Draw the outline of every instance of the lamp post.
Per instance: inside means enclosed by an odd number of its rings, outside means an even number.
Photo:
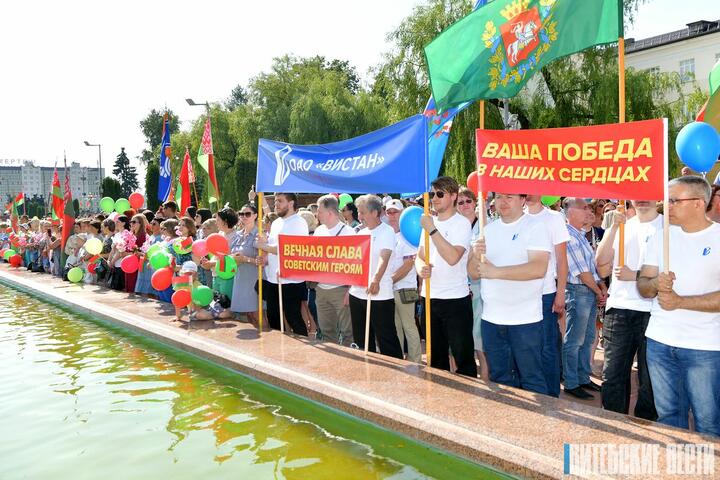
[[[98,146],[98,197],[99,199],[102,195],[101,187],[102,183],[102,171],[101,148],[101,144],[91,144],[87,140],[83,143],[87,146],[91,147]]]

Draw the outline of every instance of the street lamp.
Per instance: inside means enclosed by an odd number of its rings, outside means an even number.
[[[98,199],[102,196],[101,186],[102,182],[102,172],[101,149],[101,144],[91,144],[87,140],[83,142],[87,146],[91,147],[98,146]]]

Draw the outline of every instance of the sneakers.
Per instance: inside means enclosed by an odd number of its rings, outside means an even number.
[[[564,390],[566,393],[571,395],[579,399],[585,400],[594,398],[594,396],[584,390],[582,387],[579,386],[572,389],[569,389],[565,388]]]

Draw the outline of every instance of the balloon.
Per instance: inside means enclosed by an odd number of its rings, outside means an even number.
[[[422,230],[420,219],[423,214],[423,209],[417,206],[412,206],[405,209],[400,216],[399,223],[401,233],[404,239],[410,244],[416,247],[419,247]]]
[[[226,255],[223,262],[220,261],[220,258],[216,258],[215,270],[218,277],[222,279],[230,279],[234,277],[237,270],[237,264],[235,260],[232,256]],[[224,263],[223,268],[221,268],[221,263]]]
[[[115,204],[114,200],[110,197],[103,197],[100,201],[100,207],[104,213],[111,213],[114,209]]]
[[[208,249],[206,240],[200,239],[193,242],[192,249],[192,253],[198,257],[205,257],[208,253]]]
[[[177,239],[173,241],[173,250],[179,255],[190,253],[192,250],[192,238],[190,237],[177,238]]]
[[[559,196],[553,196],[547,195],[541,197],[541,203],[546,206],[549,207],[555,204],[559,201],[561,197]]]
[[[131,208],[130,204],[128,200],[124,198],[119,198],[119,199],[115,201],[114,208],[117,213],[121,215],[126,211],[130,209]]]
[[[84,245],[85,250],[92,255],[97,255],[101,253],[103,246],[102,240],[95,238],[90,238]]]
[[[223,234],[217,233],[213,233],[207,237],[206,241],[207,247],[209,252],[215,255],[225,255],[229,253],[229,246],[227,240]]]
[[[191,296],[193,303],[199,306],[204,307],[210,304],[213,298],[213,290],[206,286],[202,285],[192,290]]]
[[[151,245],[148,249],[145,255],[146,258],[149,259],[155,254],[163,250],[161,245],[156,243],[156,244]]]
[[[344,193],[339,195],[339,208],[342,209],[348,204],[353,202],[351,195]]]
[[[154,254],[150,259],[150,264],[154,270],[159,270],[169,266],[171,261],[171,257],[170,254],[161,251]]]
[[[121,267],[122,271],[129,274],[133,273],[137,271],[139,267],[139,260],[137,256],[133,255],[130,255],[123,258],[121,262]]]
[[[709,124],[702,122],[692,122],[681,129],[676,138],[676,150],[678,155],[683,163],[695,171],[703,173],[711,170],[720,155],[720,134]]]
[[[477,195],[479,195],[479,187],[478,176],[477,171],[473,171],[468,175],[466,183],[467,187]]]
[[[13,233],[12,227],[7,227],[6,229],[6,233]]]
[[[141,208],[143,205],[145,201],[143,195],[137,192],[133,192],[128,198],[129,203],[131,207],[137,210]]]
[[[80,282],[83,278],[84,277],[84,273],[82,269],[78,267],[72,267],[68,272],[67,276],[69,281],[76,283]]]
[[[151,279],[151,283],[152,287],[159,291],[162,291],[170,287],[172,281],[173,273],[172,269],[168,268],[163,268],[158,270],[152,275]]]
[[[12,267],[20,267],[22,264],[22,256],[18,254],[14,254],[14,255],[10,257],[9,262]]]
[[[171,301],[173,305],[179,308],[183,308],[187,306],[191,303],[192,299],[191,292],[187,290],[179,290],[174,292],[171,298]]]
[[[88,264],[88,272],[92,274],[96,274],[96,271],[98,264],[97,262],[93,262]]]
[[[6,250],[3,256],[3,258],[7,261],[9,261],[12,256],[16,255],[16,251],[12,249],[7,249],[9,250]]]

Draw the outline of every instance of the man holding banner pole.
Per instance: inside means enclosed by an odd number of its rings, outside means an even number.
[[[301,315],[301,303],[306,297],[307,293],[305,281],[293,279],[280,279],[278,253],[278,238],[280,234],[291,235],[308,235],[308,226],[304,219],[298,215],[296,209],[297,195],[293,193],[276,193],[274,199],[275,213],[280,217],[272,223],[268,239],[262,234],[258,235],[257,247],[267,253],[266,277],[271,287],[265,292],[267,307],[267,315],[268,323],[272,329],[282,330],[281,323],[284,318],[294,333],[304,336],[308,335],[307,326]]]

